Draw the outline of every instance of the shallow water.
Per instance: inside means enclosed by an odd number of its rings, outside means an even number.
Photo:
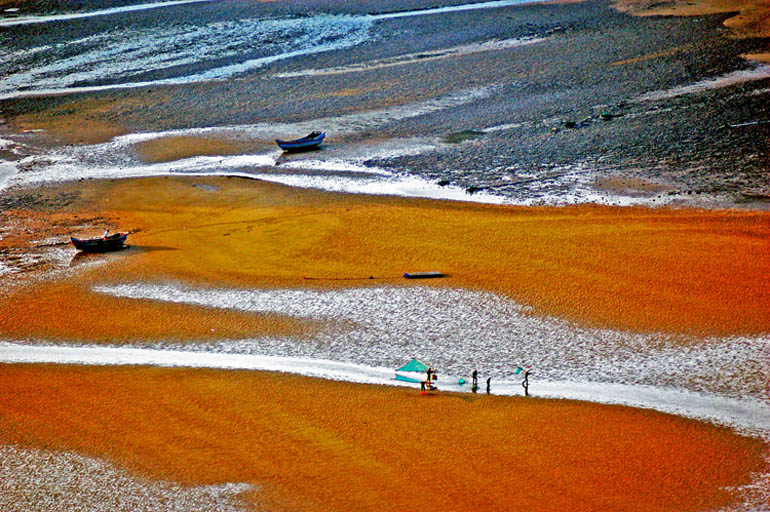
[[[0,18],[0,27],[8,27],[12,26],[67,21],[102,16],[106,16],[152,9],[156,9],[173,6],[204,2],[210,2],[214,0],[168,0],[170,1],[151,2],[99,10],[85,11],[57,14],[42,15],[16,16],[5,18]],[[5,9],[5,12],[18,12],[18,10]]]
[[[4,99],[62,92],[80,92],[155,85],[168,85],[227,79],[278,60],[357,45],[368,38],[371,20],[347,16],[319,15],[314,17],[294,19],[243,19],[221,22],[211,22],[201,26],[188,23],[161,27],[142,27],[109,31],[76,41],[68,41],[19,52],[0,53],[0,72],[6,76],[0,81],[0,99]],[[171,75],[165,78],[143,79],[154,74]],[[206,68],[192,73],[186,72],[189,67]],[[222,61],[237,61],[222,65]]]
[[[486,119],[485,106],[494,112],[498,104],[517,100],[517,77],[446,87],[435,77],[442,93],[391,105],[392,99],[362,100],[341,106],[345,114],[329,115],[325,99],[301,105],[303,122],[276,122],[268,116],[262,123],[202,126],[126,135],[103,144],[74,147],[30,148],[29,160],[1,163],[0,189],[78,179],[177,175],[250,177],[299,187],[367,194],[387,194],[518,205],[594,203],[617,205],[662,205],[692,200],[684,192],[606,191],[595,189],[596,179],[615,170],[599,162],[602,157],[580,155],[570,163],[551,163],[546,155],[539,161],[523,161],[515,142],[529,133],[538,142],[539,132],[559,132],[563,119],[550,113],[545,119],[507,122],[504,115]],[[107,89],[228,80],[235,84],[241,75],[259,76],[267,91],[279,91],[282,83],[311,83],[314,79],[356,81],[358,74],[382,73],[383,78],[435,65],[451,67],[471,56],[498,59],[504,54],[511,62],[542,46],[545,56],[568,30],[556,22],[498,32],[469,24],[466,35],[454,35],[409,45],[410,34],[422,35],[426,23],[450,24],[453,16],[477,16],[499,8],[500,18],[515,20],[515,6],[527,1],[506,0],[373,14],[322,12],[288,14],[265,6],[219,8],[204,0],[192,2],[161,2],[94,11],[0,20],[0,99],[101,91]],[[328,132],[324,150],[307,156],[285,156],[270,149],[240,156],[199,157],[159,164],[139,162],[131,144],[172,136],[214,137],[267,145],[277,138],[293,138],[318,129]],[[723,78],[645,94],[629,101],[639,104],[764,77],[763,68],[731,73]],[[429,128],[437,121],[448,134],[469,123],[482,138],[452,144]],[[7,136],[24,143],[34,139],[22,133]],[[276,69],[257,75],[258,70],[273,63]],[[398,161],[413,156],[412,164],[401,165]],[[371,108],[361,108],[360,101],[373,101]],[[625,119],[633,120],[640,114],[630,112]],[[409,91],[413,98],[424,96],[417,91]],[[327,115],[312,115],[316,107]],[[419,138],[415,133],[433,133]]]

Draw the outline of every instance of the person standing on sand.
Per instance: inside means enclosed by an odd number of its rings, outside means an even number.
[[[530,374],[530,370],[528,367],[524,372],[524,377],[522,383],[522,385],[524,389],[525,396],[528,396],[528,378]]]
[[[478,387],[478,373],[476,369],[474,369],[472,373],[472,392],[476,394]]]
[[[489,396],[490,393],[491,383],[491,376],[487,378],[486,383],[486,392]]]

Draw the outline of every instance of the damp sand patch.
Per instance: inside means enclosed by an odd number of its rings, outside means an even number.
[[[695,0],[663,2],[659,2],[652,0],[616,0],[613,5],[619,10],[637,16],[700,16],[716,14],[733,14],[722,23],[731,30],[733,37],[742,38],[757,38],[770,36],[770,24],[766,23],[770,12],[770,8],[765,0]],[[770,53],[759,52],[754,54],[744,55],[745,58],[761,62],[770,63]]]
[[[213,138],[190,136],[170,136],[166,137],[156,138],[134,144],[133,149],[144,163],[165,163],[200,156],[221,156],[236,155],[255,150],[265,150],[269,145],[265,143],[248,143],[244,141],[235,141]]]
[[[620,11],[639,16],[698,16],[727,13],[738,13],[724,21],[725,26],[732,29],[737,37],[767,37],[770,27],[762,21],[767,19],[768,11],[768,4],[763,0],[695,0],[660,2],[653,0],[619,0],[613,3]]]
[[[618,176],[606,176],[595,179],[594,187],[598,190],[620,195],[629,196],[646,196],[657,195],[672,190],[671,186],[656,183],[643,179]]]
[[[130,132],[126,126],[128,119],[125,114],[136,109],[140,110],[168,100],[168,96],[163,93],[145,91],[144,95],[132,97],[117,97],[101,99],[86,97],[75,98],[53,97],[37,101],[34,110],[20,111],[9,119],[9,123],[19,132],[34,130],[42,130],[60,144],[89,145],[103,143]]]

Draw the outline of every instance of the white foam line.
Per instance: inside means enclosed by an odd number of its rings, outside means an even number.
[[[11,177],[15,176],[18,170],[16,166],[12,163],[0,160],[0,191],[4,189],[7,183]]]
[[[0,94],[0,100],[43,97],[44,96],[69,95],[67,94],[98,92],[110,90],[138,88],[156,85],[169,85],[173,83],[169,80],[159,80],[157,81],[145,81],[117,84],[97,86],[91,86],[56,88],[40,89],[32,91],[16,91],[4,94]]]
[[[515,38],[517,39],[495,40],[458,46],[434,51],[406,54],[390,58],[343,66],[318,69],[309,69],[292,72],[275,73],[268,78],[287,78],[311,76],[326,76],[379,69],[416,63],[420,63],[464,55],[501,50],[535,44],[547,40],[544,38]]]
[[[376,167],[370,167],[353,162],[339,159],[320,160],[318,159],[303,159],[299,160],[289,161],[281,163],[281,168],[286,168],[304,170],[317,170],[343,172],[358,174],[369,174],[385,176],[390,176],[393,174],[384,169]]]
[[[197,3],[210,2],[215,0],[171,0],[173,1],[146,3],[85,12],[78,12],[63,14],[19,17],[0,19],[0,26],[10,26],[45,23],[59,21],[64,21],[109,15],[161,8],[171,6]]]
[[[258,355],[233,354],[176,350],[165,350],[125,347],[77,346],[23,345],[5,342],[0,342],[0,361],[4,363],[44,363],[100,365],[145,365],[175,367],[211,368],[270,371],[291,373],[333,380],[340,380],[371,384],[389,383],[394,375],[393,370],[388,368],[374,368],[361,365],[326,360]]]
[[[307,166],[301,161],[280,167],[298,170],[298,174],[255,172],[245,172],[235,170],[249,167],[262,168],[275,165],[275,156],[271,154],[261,155],[244,155],[232,157],[198,157],[160,164],[130,167],[62,167],[68,171],[55,174],[45,171],[27,172],[22,174],[4,173],[0,164],[0,191],[17,183],[27,186],[85,179],[122,179],[165,176],[212,177],[235,177],[259,180],[300,188],[357,194],[384,195],[461,201],[494,204],[504,204],[511,201],[502,196],[481,192],[471,194],[461,187],[453,186],[441,186],[417,176],[407,175],[395,175],[383,169],[363,167],[352,163],[343,165],[338,162],[309,161]],[[300,173],[304,169],[322,171],[353,173],[357,176],[327,175],[310,175]]]
[[[343,165],[333,162],[327,167],[323,161],[314,161],[305,166],[300,163],[281,166],[301,170],[306,169],[356,173],[356,178],[337,175],[313,175],[236,171],[241,168],[275,166],[275,158],[273,154],[262,155],[244,155],[232,157],[197,157],[168,163],[125,168],[121,167],[90,168],[82,167],[71,167],[65,176],[43,171],[4,175],[0,164],[0,191],[19,182],[26,186],[84,179],[122,179],[165,176],[212,177],[234,177],[266,181],[293,187],[357,194],[382,195],[462,201],[495,204],[504,204],[510,200],[502,196],[480,192],[472,194],[457,186],[441,186],[417,176],[405,175],[395,175],[382,169],[361,167],[354,164]]]
[[[163,85],[175,85],[206,81],[225,80],[237,75],[251,71],[273,62],[294,57],[350,47],[362,43],[368,36],[368,28],[373,22],[391,19],[502,7],[530,3],[530,0],[498,0],[489,2],[375,15],[345,16],[346,19],[358,22],[366,30],[366,34],[353,34],[339,42],[311,44],[291,51],[212,69],[192,75],[149,81],[127,82],[107,85],[91,86],[82,86],[46,87],[35,90],[14,90],[0,94],[0,99],[10,99],[102,91],[116,89],[124,89]],[[207,2],[212,0],[180,0],[144,4],[87,12],[45,16],[5,19],[0,20],[0,26],[8,26],[85,18],[190,3]],[[86,79],[94,72],[87,72],[79,79]],[[54,70],[62,63],[57,63],[53,65]],[[93,55],[89,60],[94,61]]]
[[[121,179],[175,175],[198,176],[241,176],[254,179],[255,175],[229,170],[249,167],[270,166],[274,165],[277,152],[267,154],[242,155],[218,157],[200,156],[177,161],[128,167],[120,166],[94,167],[71,164],[59,164],[55,173],[48,169],[37,171],[30,171],[9,176],[4,186],[9,186],[17,184],[26,186],[86,179]]]
[[[443,7],[391,13],[386,13],[372,16],[374,19],[379,20],[393,19],[420,16],[450,13],[486,9],[491,9],[538,2],[540,0],[495,0],[491,1]]]
[[[339,160],[324,161],[318,160],[304,160],[283,163],[280,168],[294,169],[300,172],[305,169],[312,170],[351,173],[357,176],[288,174],[284,173],[244,172],[235,170],[246,168],[274,167],[279,153],[273,152],[268,154],[245,155],[214,157],[197,157],[165,163],[128,167],[115,166],[101,167],[61,166],[60,172],[55,174],[47,170],[15,174],[15,168],[9,168],[9,173],[4,173],[0,164],[0,190],[19,181],[27,185],[38,185],[46,183],[84,179],[121,179],[160,176],[227,176],[261,180],[301,188],[309,188],[337,192],[378,195],[391,195],[501,204],[507,200],[503,197],[484,193],[470,194],[462,188],[454,186],[440,186],[416,176],[404,175],[395,175],[384,169],[367,167]]]
[[[62,14],[18,17],[0,19],[0,26],[10,26],[45,23],[57,21],[64,21],[146,10],[193,3],[211,2],[215,0],[174,0],[170,1],[139,4],[85,12],[77,12]],[[375,20],[382,20],[465,11],[483,9],[495,8],[532,3],[538,0],[498,0],[473,4],[466,4],[455,6],[371,15],[365,16]]]
[[[770,78],[770,65],[764,65],[750,69],[737,71],[718,77],[662,91],[654,91],[646,93],[633,100],[634,103],[638,103],[672,98],[684,95],[697,93],[737,85],[742,83]]]
[[[203,156],[163,163],[132,166],[114,166],[102,167],[67,164],[57,166],[56,173],[48,169],[37,171],[29,171],[19,174],[10,166],[6,171],[0,163],[0,190],[16,185],[29,186],[88,179],[123,179],[166,176],[213,177],[236,177],[261,180],[293,187],[356,194],[381,195],[460,201],[490,204],[528,204],[535,201],[518,202],[511,198],[483,191],[472,193],[457,185],[441,185],[418,176],[403,174],[395,174],[385,169],[334,159],[328,161],[318,160],[300,160],[283,163],[277,168],[278,151],[265,154],[208,157]],[[280,172],[259,172],[266,167],[294,170],[296,174]],[[305,171],[326,171],[339,174],[305,174]],[[249,168],[255,169],[251,173],[240,170]]]
[[[669,389],[634,385],[583,382],[539,382],[535,385],[538,394],[547,397],[572,399],[611,404],[617,404],[650,409],[696,419],[709,421],[750,431],[759,429],[765,438],[770,437],[770,403],[757,399],[738,399],[677,389]]]
[[[141,81],[95,86],[86,86],[40,89],[29,91],[17,91],[0,94],[0,100],[26,98],[96,92],[120,89],[129,89],[153,86],[179,85],[205,81],[219,81],[228,79],[236,75],[245,73],[277,61],[304,55],[310,55],[331,49],[331,47],[311,47],[275,55],[249,60],[235,64],[217,67],[204,72],[193,75],[150,81]]]
[[[328,360],[271,356],[120,347],[26,345],[4,342],[0,344],[0,361],[4,363],[36,363],[103,365],[143,365],[175,367],[210,368],[283,372],[331,380],[383,385],[416,386],[394,380],[394,369],[382,367],[374,367]],[[770,404],[756,399],[742,400],[681,390],[665,389],[646,386],[584,382],[567,382],[541,381],[532,379],[530,390],[534,396],[569,399],[611,404],[619,404],[650,409],[713,422],[750,431],[760,431],[766,435],[770,433]],[[520,395],[522,391],[519,381],[493,380],[493,393],[501,395]],[[468,386],[459,386],[457,377],[441,376],[438,382],[441,389],[452,391],[469,391]],[[442,381],[453,382],[445,385]]]
[[[470,194],[464,189],[454,186],[440,186],[415,176],[396,176],[375,181],[364,181],[360,179],[337,176],[314,176],[279,174],[256,174],[255,178],[298,188],[307,188],[346,193],[377,195],[388,195],[472,202],[492,204],[504,204],[509,202],[507,198],[485,193]]]
[[[106,144],[88,147],[89,152],[103,148],[112,152],[117,147],[122,147],[159,138],[181,136],[209,136],[213,135],[240,136],[269,140],[291,137],[322,127],[327,134],[327,139],[335,136],[346,135],[381,126],[391,122],[427,115],[446,109],[460,106],[490,97],[499,87],[494,85],[469,89],[415,103],[411,103],[339,116],[332,116],[291,123],[266,123],[193,128],[129,134],[116,137]]]
[[[66,43],[82,50],[68,57],[47,59],[42,56],[40,65],[23,66],[0,82],[0,99],[6,99],[143,87],[153,85],[173,85],[207,81],[225,80],[280,60],[354,46],[367,40],[373,21],[365,16],[319,14],[308,17],[267,19],[247,18],[226,22],[214,22],[195,27],[163,27],[155,30],[126,28],[113,32],[106,32],[90,38]],[[277,53],[211,68],[197,73],[154,80],[130,81],[137,71],[151,72],[201,62],[236,59],[246,51],[248,55],[256,48],[265,47],[266,51],[275,46],[271,41],[275,38],[284,38],[295,33],[291,45],[280,45]],[[20,50],[7,55],[13,60],[20,60],[25,55],[29,56],[29,50]],[[118,82],[96,86],[81,86],[76,84],[96,81]],[[102,44],[95,44],[95,38],[102,39]],[[41,52],[54,47],[40,47]]]

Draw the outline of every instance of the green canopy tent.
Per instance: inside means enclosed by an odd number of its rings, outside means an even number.
[[[414,383],[419,383],[425,381],[427,378],[428,365],[417,359],[412,359],[405,365],[395,370],[396,373],[395,380]]]

